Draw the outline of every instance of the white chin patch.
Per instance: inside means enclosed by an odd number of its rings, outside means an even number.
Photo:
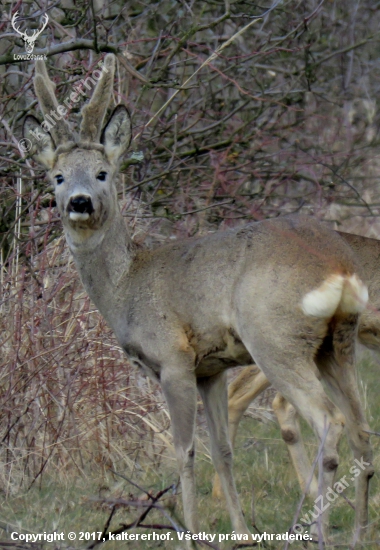
[[[89,218],[89,214],[87,213],[70,212],[69,216],[72,221],[85,221]]]

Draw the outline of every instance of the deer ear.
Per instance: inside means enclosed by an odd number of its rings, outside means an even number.
[[[106,154],[108,158],[111,162],[116,162],[129,146],[131,139],[131,119],[128,110],[122,105],[120,105],[115,108],[102,133],[100,141],[104,145]]]
[[[50,134],[42,129],[40,123],[34,116],[29,115],[24,119],[23,130],[23,134],[24,140],[28,140],[24,144],[25,150],[30,151],[33,159],[44,166],[45,168],[50,169],[53,167],[55,158],[55,146],[52,138]]]

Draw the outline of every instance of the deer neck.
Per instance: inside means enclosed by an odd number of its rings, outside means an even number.
[[[110,323],[110,316],[115,310],[121,288],[127,285],[128,278],[135,255],[135,246],[120,212],[118,208],[109,226],[98,232],[94,232],[91,236],[81,242],[77,236],[65,228],[66,238],[82,282],[89,296],[106,320]]]

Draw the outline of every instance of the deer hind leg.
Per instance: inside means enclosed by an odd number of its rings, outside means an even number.
[[[197,403],[196,378],[190,366],[183,368],[166,368],[162,371],[161,380],[161,385],[168,407],[171,420],[174,443],[182,489],[183,509],[186,527],[196,534],[199,530],[196,500],[196,490],[194,468],[195,451],[194,446],[195,426]]]
[[[354,458],[354,464],[350,471],[349,482],[355,480],[356,490],[355,517],[355,528],[358,532],[359,538],[363,538],[368,521],[368,499],[369,481],[374,473],[372,462],[372,451],[369,440],[369,429],[361,403],[357,384],[355,364],[355,344],[349,336],[354,329],[356,320],[354,316],[338,321],[331,339],[327,342],[328,346],[323,348],[317,359],[321,374],[331,391],[336,402],[345,416],[347,435]]]
[[[229,439],[228,432],[227,393],[227,382],[226,373],[221,373],[210,377],[198,379],[198,388],[202,398],[210,434],[210,439],[211,453],[214,466],[220,478],[232,524],[232,526],[236,533],[248,536],[248,540],[252,543],[252,538],[243,516],[232,472],[232,451]]]
[[[318,371],[314,359],[315,348],[311,344],[298,336],[295,330],[290,331],[290,319],[286,327],[282,324],[277,332],[264,332],[259,328],[253,329],[250,335],[251,341],[246,335],[242,335],[243,342],[256,362],[273,385],[298,411],[307,421],[323,444],[323,458],[321,476],[319,503],[326,503],[326,495],[328,488],[332,485],[339,461],[338,450],[338,445],[344,426],[344,417],[339,410],[328,398],[317,375]],[[322,535],[326,540],[328,525],[329,507],[322,506],[320,513],[318,507],[313,509],[313,522],[321,521]],[[312,533],[316,534],[316,526],[313,524]]]
[[[231,383],[228,388],[228,426],[230,441],[233,449],[235,444],[236,436],[239,424],[244,413],[252,401],[261,393],[268,388],[270,384],[266,377],[256,365],[250,365],[242,370],[236,378]],[[223,492],[219,476],[215,474],[213,485],[212,496],[217,499],[223,499]]]
[[[282,370],[282,375],[285,379],[281,386],[281,392],[299,411],[313,429],[321,443],[323,442],[322,457],[322,464],[320,476],[321,480],[318,489],[318,496],[312,514],[312,524],[311,532],[314,538],[321,536],[326,542],[328,532],[329,510],[329,503],[326,499],[327,490],[332,486],[339,463],[338,447],[340,438],[344,427],[344,417],[339,410],[328,398],[320,382],[312,369],[312,364],[307,371],[303,363],[302,377],[288,377]],[[291,367],[291,363],[297,367],[297,362],[285,363]],[[321,533],[319,533],[319,522],[321,526]],[[306,471],[311,471],[306,464]]]
[[[282,437],[287,446],[302,491],[308,493],[314,501],[318,495],[318,482],[311,470],[311,465],[305,448],[300,429],[299,416],[297,411],[294,406],[285,399],[281,394],[277,393],[273,403],[273,409],[277,418],[281,431]]]

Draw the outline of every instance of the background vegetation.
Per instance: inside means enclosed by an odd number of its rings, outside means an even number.
[[[312,214],[344,230],[380,237],[378,186],[380,140],[377,101],[380,84],[380,3],[373,0],[285,0],[265,5],[243,0],[231,1],[160,0],[156,2],[91,0],[35,1],[4,1],[1,7],[0,52],[0,237],[1,269],[0,328],[0,517],[5,539],[13,528],[27,531],[102,530],[112,512],[111,529],[138,519],[149,498],[142,489],[155,493],[178,482],[167,413],[159,388],[130,368],[111,333],[82,290],[63,239],[52,193],[40,168],[18,148],[23,117],[32,110],[41,119],[33,89],[33,62],[16,62],[12,55],[24,53],[24,44],[9,22],[18,10],[20,29],[36,30],[45,11],[50,22],[38,40],[33,53],[46,55],[58,98],[67,97],[79,81],[89,75],[106,52],[115,52],[119,61],[114,101],[126,103],[133,117],[134,137],[131,150],[122,163],[119,190],[123,211],[135,238],[146,246],[293,212]],[[245,513],[251,516],[252,486],[256,526],[262,531],[281,532],[289,527],[300,495],[276,426],[246,421],[236,458],[236,470]],[[210,502],[211,469],[203,423],[200,415],[198,442],[199,487],[205,531],[229,531],[223,506]],[[362,367],[363,393],[371,426],[379,431],[378,366],[369,360]],[[350,506],[342,499],[334,508],[334,543],[346,549],[353,521]],[[146,523],[169,524],[168,515],[180,523],[181,513],[174,488],[158,500],[165,507],[147,518]],[[370,541],[380,540],[378,484],[372,481]],[[67,117],[76,129],[86,97],[82,98]],[[341,467],[342,474],[351,466],[348,456]],[[315,452],[315,441],[310,438],[310,450]]]

